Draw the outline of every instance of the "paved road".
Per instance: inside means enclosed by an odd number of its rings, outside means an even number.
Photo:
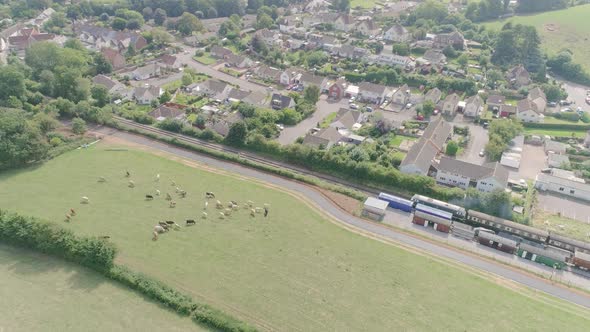
[[[95,130],[104,135],[110,135],[139,144],[145,145],[150,147],[203,163],[211,167],[237,173],[264,181],[272,183],[303,195],[336,220],[365,232],[425,251],[433,255],[459,262],[467,265],[502,277],[527,286],[533,289],[547,293],[562,299],[585,307],[590,309],[590,296],[559,286],[517,270],[468,254],[400,232],[376,223],[371,223],[346,213],[341,210],[330,201],[317,191],[305,185],[239,165],[218,160],[164,144],[142,136],[126,133],[110,128],[100,128]]]
[[[585,86],[570,82],[566,81],[559,81],[563,84],[563,88],[564,88],[568,94],[568,100],[572,100],[576,103],[570,107],[573,109],[577,109],[577,107],[581,107],[585,111],[590,112],[590,106],[585,101],[586,95],[586,91],[590,89],[590,87]]]
[[[294,143],[297,138],[306,134],[319,123],[328,115],[331,113],[336,112],[343,107],[348,109],[347,100],[343,99],[339,101],[331,101],[327,100],[327,95],[321,95],[320,99],[316,105],[316,110],[311,117],[305,119],[296,125],[294,126],[286,127],[281,133],[278,139],[278,142],[283,145]]]

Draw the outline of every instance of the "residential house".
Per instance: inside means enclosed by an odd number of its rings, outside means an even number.
[[[330,126],[340,130],[344,129],[353,131],[359,129],[366,120],[366,119],[363,113],[359,111],[351,110],[344,108],[340,108],[334,120],[330,125]]]
[[[567,145],[563,143],[547,139],[544,143],[544,152],[547,154],[551,153],[556,154],[560,154],[565,155],[566,153]]]
[[[206,126],[210,128],[215,132],[224,137],[227,136],[232,125],[238,122],[243,122],[243,116],[238,112],[234,112],[230,114],[230,115],[223,119],[216,119],[212,122]]]
[[[424,54],[418,61],[428,63],[435,65],[442,65],[442,64],[446,63],[447,59],[445,55],[440,51],[431,49],[428,49]]]
[[[225,59],[229,56],[233,54],[233,53],[230,49],[216,45],[215,45],[211,47],[210,51],[210,55],[215,58],[220,59]]]
[[[105,87],[110,95],[119,97],[124,100],[131,99],[133,97],[130,89],[123,84],[118,81],[101,74],[96,76],[92,80],[93,84],[97,85],[101,85]]]
[[[184,64],[181,59],[176,56],[167,54],[166,54],[162,56],[156,61],[159,66],[169,70],[173,70],[177,71],[181,69],[184,65]]]
[[[383,85],[376,84],[368,82],[363,82],[359,84],[359,92],[357,97],[359,101],[376,104],[381,104],[386,96],[387,91],[387,87]]]
[[[342,140],[344,136],[335,128],[330,126],[323,129],[314,134],[310,133],[304,137],[303,144],[306,145],[322,149],[327,149],[331,148],[334,144],[338,144]]]
[[[435,88],[429,90],[425,95],[424,100],[427,101],[431,101],[432,103],[436,105],[441,99],[442,95],[442,93],[439,89],[435,87]]]
[[[305,28],[309,28],[320,24],[333,24],[340,15],[340,14],[334,12],[330,12],[326,13],[320,12],[322,13],[315,13],[314,15],[310,16],[304,16],[302,23]]]
[[[499,117],[506,118],[516,115],[517,111],[517,107],[512,105],[504,104],[500,106],[498,113],[499,113]]]
[[[410,99],[411,95],[411,93],[410,89],[407,84],[404,84],[404,85],[397,89],[393,94],[391,99],[393,103],[400,105],[406,105]]]
[[[144,80],[155,77],[159,76],[161,73],[161,66],[157,63],[151,63],[141,67],[137,68],[131,72],[131,77],[135,80]]]
[[[266,94],[262,92],[258,91],[254,91],[242,99],[242,102],[255,106],[260,107],[269,107]]]
[[[212,79],[211,79],[198,83],[189,85],[188,89],[190,90],[192,94],[206,96],[210,98],[221,100],[226,100],[230,92],[233,88],[231,86],[224,82]]]
[[[540,113],[544,112],[546,108],[547,104],[547,98],[543,90],[538,87],[535,87],[529,91],[527,98],[535,105],[535,110]]]
[[[436,174],[436,181],[445,185],[457,187],[464,189],[472,187],[477,189],[482,192],[490,192],[497,189],[506,189],[509,176],[509,171],[497,162],[490,163],[482,165],[474,164],[443,156],[435,167],[437,171]]]
[[[282,71],[278,69],[270,67],[265,65],[261,65],[253,71],[253,74],[257,77],[265,81],[267,81],[279,83]]]
[[[433,164],[437,155],[442,152],[445,144],[452,131],[452,125],[443,120],[439,117],[438,119],[430,123],[419,140],[411,147],[406,156],[400,165],[400,169],[403,173],[423,175],[427,175],[435,171]]]
[[[244,68],[248,68],[254,65],[254,61],[247,57],[242,55],[236,55],[232,54],[227,57],[226,62],[228,64],[234,67],[242,69]]]
[[[549,174],[539,173],[536,178],[535,185],[536,188],[541,191],[546,191],[575,198],[586,201],[590,201],[590,185],[585,183],[555,176]]]
[[[277,46],[281,46],[282,44],[281,35],[279,32],[265,28],[260,30],[256,31],[254,35],[258,38],[265,44],[269,47]]]
[[[117,70],[123,68],[126,64],[126,60],[124,56],[116,50],[111,48],[103,48],[100,52],[104,57],[111,65],[114,70]]]
[[[327,89],[326,85],[327,85],[328,80],[326,77],[320,76],[315,75],[308,72],[302,72],[295,79],[296,83],[301,84],[304,88],[313,85],[317,86],[321,90],[319,91],[323,91]]]
[[[488,105],[488,110],[496,112],[499,111],[501,106],[504,105],[506,100],[504,96],[500,95],[492,94],[493,95],[489,95],[486,101],[487,107]]]
[[[375,36],[379,34],[380,30],[379,26],[375,24],[373,20],[369,18],[370,19],[365,19],[358,22],[355,27],[354,30],[362,35],[367,36]]]
[[[482,98],[479,95],[475,95],[470,97],[465,101],[465,107],[463,111],[464,115],[468,117],[478,117],[483,111],[484,107],[484,103]]]
[[[387,30],[383,35],[383,39],[387,41],[398,43],[402,43],[411,41],[412,37],[411,33],[404,27],[400,24],[395,24]]]
[[[460,97],[455,93],[454,93],[447,95],[445,99],[441,102],[441,106],[440,108],[442,112],[444,115],[453,116],[455,115],[460,101]]]
[[[281,72],[279,76],[279,83],[285,86],[286,86],[290,85],[294,83],[296,78],[299,73],[297,70],[289,68]]]
[[[415,65],[409,57],[392,54],[385,54],[381,53],[383,54],[369,56],[369,60],[376,63],[383,65],[392,66],[399,66],[405,68],[413,68]]]
[[[95,50],[100,50],[103,48],[112,48],[122,53],[127,51],[130,47],[137,51],[138,51],[146,47],[148,44],[145,38],[140,34],[133,32],[129,32],[115,31],[108,28],[100,27],[92,25],[80,24],[76,24],[73,29],[78,34],[78,38],[89,48]]]
[[[328,86],[328,97],[329,99],[338,100],[342,98],[344,96],[345,92],[345,82],[343,81],[339,80],[334,82]]]
[[[519,135],[511,140],[508,145],[507,150],[503,152],[500,162],[502,165],[518,169],[520,166],[524,144],[524,135]]]
[[[370,53],[367,49],[362,48],[353,46],[354,45],[346,44],[341,46],[334,49],[333,54],[343,58],[354,59],[356,59],[364,57]]]
[[[26,23],[29,26],[42,27],[53,15],[56,11],[52,8],[50,7],[51,8],[47,8],[44,10],[37,16]]]
[[[148,86],[138,87],[134,88],[133,93],[133,98],[138,104],[143,105],[148,105],[153,101],[158,99],[163,93],[163,89],[157,86],[147,85]]]
[[[353,16],[348,14],[340,14],[334,21],[330,22],[328,22],[333,24],[335,29],[338,30],[342,31],[347,32],[351,31],[354,28],[355,24],[355,20]]]
[[[46,41],[53,41],[58,43],[62,43],[63,38],[58,38],[55,34],[49,33],[44,33],[40,32],[37,28],[23,28],[18,31],[15,35],[9,36],[6,40],[8,48],[12,51],[22,56],[24,55],[24,51],[28,48],[33,44],[37,42]]]
[[[168,119],[173,119],[182,120],[186,118],[186,114],[185,110],[188,106],[175,103],[168,102],[160,105],[149,113],[149,115],[158,121],[162,121]]]
[[[514,87],[518,88],[529,85],[531,81],[529,73],[524,67],[523,65],[518,65],[509,70],[506,75],[507,79]]]
[[[273,109],[278,110],[289,108],[293,108],[295,107],[295,103],[293,99],[291,97],[283,95],[278,93],[274,93],[271,98],[271,105]]]
[[[383,3],[383,7],[382,7],[380,16],[388,18],[399,18],[402,14],[406,14],[412,12],[419,3],[415,1],[408,1],[402,0],[395,2],[387,2]]]
[[[463,49],[465,44],[465,40],[462,34],[457,31],[449,33],[445,33],[436,35],[433,40],[433,46],[436,48],[443,49],[448,46],[451,46],[457,49]]]
[[[517,118],[522,121],[525,122],[540,123],[544,122],[544,115],[536,111],[536,106],[533,102],[528,99],[522,99],[517,104]]]
[[[565,166],[568,166],[570,162],[569,157],[566,155],[551,153],[549,153],[547,157],[548,166],[551,168],[561,168]]]

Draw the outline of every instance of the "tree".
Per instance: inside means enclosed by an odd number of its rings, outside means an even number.
[[[456,156],[457,152],[458,152],[459,148],[458,144],[454,141],[451,141],[447,144],[446,149],[446,154],[449,156]]]
[[[557,102],[557,101],[567,99],[568,94],[559,86],[554,84],[545,84],[541,85],[541,87],[546,96],[548,101],[552,101]]]
[[[257,15],[256,25],[256,29],[259,29],[270,28],[274,25],[274,21],[273,20],[270,16],[265,13],[261,13]]]
[[[318,102],[320,94],[320,88],[315,85],[310,85],[304,88],[304,101],[308,103],[314,105]]]
[[[172,96],[169,91],[166,90],[159,98],[159,102],[162,104],[168,102],[172,99]]]
[[[246,126],[244,122],[235,122],[230,128],[228,134],[225,138],[225,142],[231,145],[239,146],[243,145],[246,139],[248,131]]]
[[[97,53],[94,57],[94,62],[96,74],[106,74],[111,73],[113,68],[112,67],[111,63],[106,59],[102,53]]]
[[[194,32],[203,30],[203,26],[199,19],[195,15],[185,12],[180,18],[177,23],[177,29],[181,34],[186,36],[190,35]]]
[[[307,56],[305,61],[308,67],[311,68],[318,66],[320,66],[327,62],[328,58],[325,52],[321,51],[314,51],[307,55]]]
[[[410,53],[410,46],[406,43],[394,43],[392,47],[392,52],[395,54],[402,56],[408,56]]]
[[[424,117],[430,117],[433,113],[435,109],[436,106],[435,105],[431,100],[426,100],[422,105],[421,110]]]
[[[142,11],[142,15],[146,21],[152,18],[154,13],[151,7],[145,7]]]
[[[108,91],[105,86],[101,85],[94,85],[91,89],[91,93],[92,97],[95,101],[96,106],[98,107],[102,107],[109,103],[109,95]]]
[[[34,122],[37,126],[42,134],[44,135],[58,127],[60,124],[53,116],[43,112],[38,112],[33,118]]]
[[[248,0],[247,2],[247,6],[248,8],[253,10],[257,10],[264,5],[264,1],[262,0]]]
[[[0,67],[0,100],[6,100],[10,96],[14,96],[19,99],[23,99],[26,91],[25,82],[25,78],[23,74],[18,69],[13,66],[9,65]]]
[[[79,118],[74,118],[72,121],[72,132],[76,134],[80,135],[84,134],[87,130],[86,122],[83,119]]]
[[[469,62],[469,58],[467,54],[463,53],[457,58],[457,62],[463,69],[467,69],[466,68]]]
[[[167,18],[167,15],[165,10],[161,8],[157,8],[154,12],[154,22],[155,24],[160,26],[163,25]]]
[[[350,0],[333,0],[332,3],[332,8],[338,11],[348,13],[350,10]]]
[[[193,83],[193,78],[191,74],[185,72],[182,77],[181,81],[183,86],[187,86]]]
[[[512,29],[503,29],[498,36],[494,52],[491,58],[492,63],[497,65],[504,66],[512,63],[517,57],[517,51],[515,46],[516,42],[514,33]]]
[[[5,169],[19,167],[34,162],[42,160],[46,157],[48,151],[48,147],[39,129],[35,124],[28,121],[25,111],[21,110],[8,109],[0,111],[0,169]]]
[[[163,29],[161,28],[153,28],[150,32],[151,39],[151,43],[154,48],[158,49],[167,47],[174,41],[174,37],[169,33]]]
[[[127,20],[124,19],[119,17],[116,17],[111,24],[111,26],[114,30],[118,30],[121,31],[125,29],[127,25]]]

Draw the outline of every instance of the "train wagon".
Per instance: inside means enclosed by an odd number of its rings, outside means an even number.
[[[515,239],[498,235],[494,233],[483,231],[478,232],[478,242],[483,245],[502,251],[508,253],[513,254],[516,252],[518,243]]]
[[[452,222],[452,213],[433,208],[432,207],[420,204],[417,204],[415,208],[414,214],[413,223],[425,226],[425,227],[432,226],[435,230],[440,232],[449,233]]]
[[[453,220],[460,221],[464,221],[468,212],[462,207],[456,205],[441,201],[428,197],[416,194],[411,199],[415,205],[420,204],[424,205],[447,212],[452,213]]]
[[[535,242],[546,243],[549,237],[549,233],[547,231],[520,224],[473,210],[469,210],[467,218],[468,223],[477,226],[484,226],[487,228],[491,228],[498,231],[512,234]]]
[[[573,264],[577,267],[588,271],[590,270],[590,254],[580,251],[576,250],[574,254],[573,260]]]
[[[590,254],[590,243],[585,242],[563,236],[558,234],[554,232],[551,232],[549,237],[548,244],[552,245],[552,246],[567,250],[572,252],[577,251],[583,252],[589,254]]]
[[[475,229],[471,226],[460,222],[454,221],[451,227],[451,232],[454,236],[468,240],[472,240],[475,236]]]
[[[520,243],[517,253],[518,256],[544,265],[558,269],[563,269],[566,265],[566,263],[570,258],[572,254],[568,251],[558,248],[540,245],[529,241]]]
[[[412,212],[413,206],[414,203],[412,201],[396,196],[381,192],[378,197],[380,199],[388,202],[389,204],[388,206],[391,208],[397,209],[408,213]]]

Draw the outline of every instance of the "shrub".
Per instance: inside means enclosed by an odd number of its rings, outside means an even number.
[[[54,147],[58,146],[64,142],[58,137],[54,137],[50,139],[49,143]]]

